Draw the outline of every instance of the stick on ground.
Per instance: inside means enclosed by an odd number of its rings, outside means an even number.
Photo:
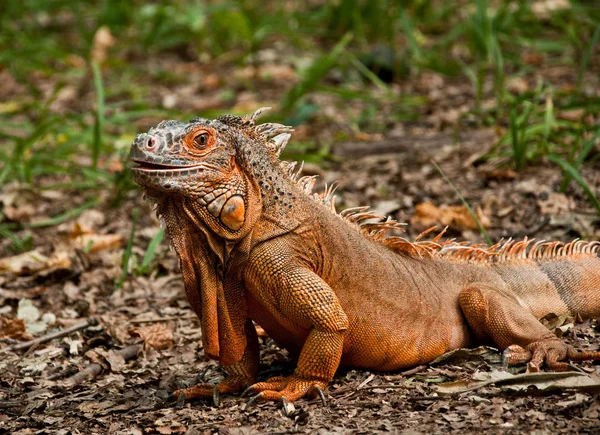
[[[12,351],[17,351],[25,349],[50,341],[54,339],[63,337],[68,335],[74,332],[84,329],[91,326],[96,326],[98,323],[97,319],[93,318],[89,318],[78,323],[70,327],[59,331],[53,332],[29,341],[22,343],[17,344],[0,350],[0,354],[1,353]]]
[[[80,384],[89,379],[93,378],[102,372],[103,368],[99,363],[93,363],[83,370],[65,380],[65,386],[69,387],[73,387]],[[138,354],[141,349],[141,344],[134,344],[119,350],[118,353],[123,357],[125,361],[135,358]]]

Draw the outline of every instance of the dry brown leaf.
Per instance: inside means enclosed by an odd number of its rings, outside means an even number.
[[[567,323],[571,323],[575,320],[569,315],[565,314],[559,316],[554,313],[550,313],[540,319],[540,322],[549,329],[552,330],[561,326]]]
[[[551,215],[557,215],[569,213],[571,210],[575,209],[575,203],[573,199],[566,196],[565,194],[553,192],[542,198],[539,198],[537,202],[540,209],[540,214]]]
[[[38,195],[34,193],[31,187],[23,184],[15,183],[10,183],[5,185],[0,193],[0,202],[3,207],[2,211],[5,216],[12,221],[17,222],[30,222],[34,216],[40,215],[39,207],[40,203]]]
[[[545,57],[542,53],[529,51],[526,51],[521,53],[520,58],[523,63],[534,66],[540,66],[544,63],[545,59]]]
[[[135,328],[131,331],[135,334],[139,335],[144,341],[145,349],[152,348],[159,350],[169,348],[173,343],[173,332],[161,324],[156,324]]]
[[[98,355],[102,356],[110,366],[111,371],[118,373],[122,371],[126,363],[124,357],[116,351],[111,349],[107,351],[98,347],[95,351]]]
[[[91,253],[93,253],[105,250],[114,249],[120,247],[123,241],[123,237],[118,234],[83,234],[73,239],[72,246],[77,249],[86,250]]]
[[[416,205],[415,214],[411,219],[411,225],[421,228],[429,228],[438,224],[445,226],[449,226],[456,229],[469,229],[478,230],[478,225],[464,205],[458,206],[443,206],[439,208],[430,202],[424,202]],[[490,226],[490,220],[483,212],[480,207],[476,207],[475,214],[485,229]]]
[[[48,261],[48,258],[35,249],[24,253],[9,257],[1,258],[0,261],[0,274],[5,273],[13,273],[18,275],[36,271],[43,270]]]
[[[24,319],[18,319],[20,318],[12,319],[8,318],[0,317],[0,338],[7,338],[25,341],[30,340],[34,337],[26,331],[26,325]]]
[[[91,50],[90,57],[92,60],[100,64],[105,61],[107,57],[108,49],[115,44],[116,40],[111,33],[109,28],[106,26],[101,26],[95,33]]]
[[[438,389],[438,394],[456,394],[474,390],[493,384],[513,390],[526,390],[531,387],[535,387],[539,390],[572,389],[587,391],[592,393],[600,391],[600,382],[592,377],[580,372],[547,372],[527,373],[515,375],[505,371],[476,372],[471,380],[462,380],[439,384]]]
[[[506,86],[509,91],[510,92],[514,94],[522,94],[528,91],[528,84],[526,80],[520,77],[514,77],[510,79],[509,79],[506,85]]]
[[[518,177],[518,173],[511,169],[501,169],[495,168],[483,174],[489,179],[492,179],[500,181],[508,181],[516,179]]]
[[[124,322],[123,323],[122,319],[115,318],[109,315],[101,316],[101,322],[108,335],[119,342],[119,343],[124,344],[129,340],[130,336],[129,332],[122,326]]]
[[[585,113],[585,109],[583,108],[578,108],[580,109],[566,110],[562,111],[558,111],[557,116],[559,118],[570,121],[576,122],[581,120]]]
[[[539,0],[534,2],[530,6],[532,12],[540,19],[546,19],[550,18],[551,14],[556,11],[571,9],[571,4],[569,0]]]
[[[460,348],[445,353],[429,363],[431,365],[442,363],[448,363],[460,365],[466,361],[484,361],[490,364],[497,364],[501,363],[501,354],[497,349],[487,346],[482,346],[475,348]]]
[[[63,251],[58,251],[47,257],[37,250],[33,250],[14,256],[0,259],[0,274],[12,273],[16,275],[33,274],[37,272],[54,268],[57,269],[71,269],[72,263],[67,253]]]
[[[105,358],[97,352],[97,348],[96,350],[90,350],[85,353],[85,356],[91,360],[93,362],[98,364],[104,368],[105,370],[109,369],[109,366]]]

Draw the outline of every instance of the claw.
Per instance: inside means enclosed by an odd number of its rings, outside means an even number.
[[[214,389],[213,387],[213,395],[212,395],[214,406],[218,408],[221,404],[220,389],[219,391],[218,385],[215,385]]]
[[[254,391],[253,389],[253,385],[250,385],[242,392],[241,397],[243,398],[247,396],[250,393]]]
[[[289,403],[285,396],[282,396],[281,398],[283,414],[287,417],[291,417],[293,414],[295,409],[294,405]]]
[[[257,394],[251,398],[250,398],[246,404],[246,409],[248,409],[253,406],[257,401],[259,399],[262,397],[261,393],[259,393]]]
[[[176,403],[176,407],[181,408],[184,406],[186,400],[186,396],[184,392],[182,392],[177,398]]]
[[[510,350],[511,349],[507,348],[501,353],[502,363],[501,371],[508,371],[509,363],[509,358]]]
[[[315,389],[321,400],[322,406],[326,407],[327,403],[324,391],[323,390],[318,384],[317,386],[316,384]]]

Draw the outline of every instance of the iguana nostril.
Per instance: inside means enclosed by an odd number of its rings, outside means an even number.
[[[146,147],[147,150],[154,150],[156,146],[156,141],[153,137],[149,137],[147,140]]]

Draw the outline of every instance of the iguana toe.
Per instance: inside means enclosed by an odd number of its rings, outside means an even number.
[[[177,390],[170,394],[167,400],[175,400],[179,403],[180,399],[184,402],[191,399],[212,398],[213,402],[216,407],[220,406],[222,393],[236,393],[241,391],[243,384],[237,379],[232,379],[228,378],[223,381],[215,385],[206,383],[200,383],[192,387]]]
[[[507,365],[513,365],[523,363],[527,363],[527,372],[538,372],[545,365],[549,370],[556,371],[567,371],[572,369],[571,365],[564,361],[600,360],[600,352],[586,351],[580,351],[573,347],[568,345],[557,339],[558,340],[543,340],[531,343],[525,349],[517,345],[512,345],[506,348],[503,353],[503,363]]]
[[[278,377],[272,378],[267,381],[257,383],[249,387],[244,393],[251,392],[256,392],[258,393],[249,400],[248,406],[252,405],[258,400],[285,401],[289,403],[293,402],[307,395],[313,396],[318,395],[325,404],[323,389],[327,383],[317,380],[305,379],[295,375],[287,377]]]

